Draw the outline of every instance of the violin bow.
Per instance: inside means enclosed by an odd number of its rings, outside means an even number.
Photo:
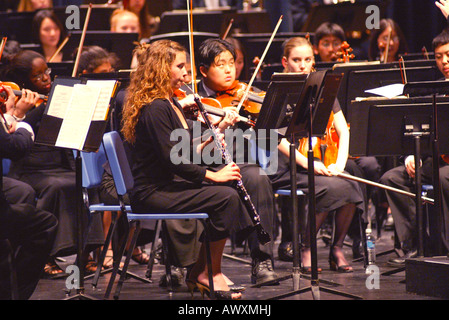
[[[406,85],[408,81],[407,78],[406,72],[405,63],[403,56],[400,56],[399,60],[399,64],[402,80],[403,84]],[[408,97],[409,97],[408,93],[407,96]]]
[[[3,37],[0,44],[0,60],[1,58],[7,41],[7,37]]]
[[[190,59],[191,66],[192,80],[192,92],[197,93],[196,71],[195,64],[194,49],[193,28],[193,19],[192,0],[187,0],[188,20],[189,41]]]
[[[239,112],[241,108],[249,93],[249,91],[260,69],[264,59],[275,36],[279,27],[282,22],[283,16],[281,15],[268,43],[253,74],[242,97],[237,107],[237,112]]]
[[[423,46],[422,50],[423,54],[426,59],[426,60],[430,60],[428,51],[427,50],[425,46]]]
[[[61,44],[57,49],[55,52],[50,58],[48,62],[52,62],[53,60],[59,53],[62,49],[67,43],[70,37],[70,34],[68,34],[66,38],[65,38]]]
[[[80,56],[82,51],[88,24],[90,17],[90,16],[92,9],[92,4],[90,3],[88,8],[84,25],[82,35],[80,41],[77,54],[72,73],[72,77],[76,77],[79,64]]]
[[[225,32],[222,36],[221,39],[224,40],[226,39],[232,27],[234,20],[233,18],[232,18],[229,23],[227,28]]]
[[[391,39],[392,29],[391,25],[389,25],[389,32],[388,34],[386,47],[384,52],[383,63],[387,63],[388,59],[389,47]]]

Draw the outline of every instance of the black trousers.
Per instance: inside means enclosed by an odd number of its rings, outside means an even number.
[[[415,199],[392,191],[385,191],[395,224],[395,228],[400,242],[404,249],[410,250],[417,246],[416,206]],[[443,214],[442,238],[447,250],[449,247],[449,165],[442,165],[439,170],[442,194],[441,210]],[[381,178],[380,182],[389,186],[413,193],[415,192],[415,188],[414,179],[410,178],[403,165],[387,171]],[[423,163],[421,168],[422,180],[422,184],[432,184],[432,158],[427,158]]]
[[[242,181],[260,218],[261,225],[270,236],[273,241],[269,242],[268,244],[262,245],[258,241],[256,232],[252,232],[248,237],[248,246],[250,250],[252,258],[256,258],[264,260],[268,258],[273,259],[273,251],[275,220],[274,194],[270,179],[263,171],[259,165],[251,164],[239,164],[242,176]]]
[[[8,239],[16,253],[15,262],[18,287],[19,299],[28,299],[34,291],[39,280],[53,244],[58,222],[55,216],[45,211],[35,209],[33,206],[26,204],[14,204],[0,210],[0,239]],[[0,247],[0,299],[11,299],[10,273],[9,266],[6,259],[7,251],[5,247]]]
[[[130,199],[133,212],[140,213],[138,212],[147,213],[151,212],[160,213],[165,212],[170,213],[206,212],[209,216],[209,229],[210,241],[216,241],[224,239],[228,237],[232,231],[246,229],[252,225],[248,215],[242,214],[246,209],[235,189],[229,186],[202,184],[200,185],[187,182],[179,182],[163,187],[159,187],[155,189],[150,186],[147,188],[137,187],[130,195]]]

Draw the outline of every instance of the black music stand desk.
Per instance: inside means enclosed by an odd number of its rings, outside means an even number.
[[[82,91],[75,90],[75,86],[86,84],[86,79],[57,77],[53,83],[49,96],[46,109],[43,115],[39,131],[36,137],[36,143],[49,146],[53,146],[70,149],[76,152],[75,162],[76,180],[76,204],[77,238],[77,255],[76,262],[79,272],[79,278],[75,286],[77,293],[73,296],[66,299],[95,300],[97,299],[85,294],[84,281],[84,264],[83,257],[86,233],[82,217],[84,205],[82,183],[82,166],[81,151],[90,152],[95,152],[99,149],[107,123],[107,119],[109,115],[109,106],[115,94],[115,90],[117,85],[117,81],[112,81],[113,86],[112,91],[99,102],[102,91],[97,88],[91,88],[92,92],[97,92],[91,96],[97,96],[96,100],[90,98],[89,110],[76,110],[78,104],[70,102],[73,100],[82,100],[88,102],[75,94]],[[83,121],[79,121],[71,122],[70,116],[76,112],[81,113],[87,111],[92,113],[92,117],[88,119],[88,127],[85,126],[85,120],[80,117]],[[68,107],[65,111],[59,107]],[[74,136],[73,141],[67,136]],[[72,87],[74,91],[68,91],[70,87]],[[78,127],[80,128],[78,132],[74,132]],[[101,112],[95,112],[101,108]],[[99,115],[101,119],[96,118]]]

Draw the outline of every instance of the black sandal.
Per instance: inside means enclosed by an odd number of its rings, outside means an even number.
[[[95,273],[98,267],[97,262],[95,261],[91,258],[90,257],[85,266],[85,275],[89,275]]]
[[[141,265],[143,265],[148,264],[150,260],[150,256],[143,251],[139,249],[139,253],[133,253],[131,259],[137,263]]]
[[[235,298],[231,295],[238,293],[237,292],[229,290],[230,291],[216,290],[214,292],[216,300],[239,300],[241,299],[241,295]],[[210,290],[209,286],[206,285],[198,282],[196,282],[196,284],[204,300],[204,294],[206,294],[209,298],[210,296]]]
[[[44,268],[42,276],[43,279],[56,279],[66,277],[67,275],[56,263],[52,258],[51,260],[47,262]]]

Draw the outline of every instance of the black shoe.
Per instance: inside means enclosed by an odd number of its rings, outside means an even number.
[[[278,257],[281,261],[292,262],[293,260],[293,252],[292,243],[290,242],[283,242],[279,245],[278,250]]]
[[[362,257],[363,257],[361,244],[361,240],[359,239],[353,239],[352,248],[353,259],[358,259]]]
[[[268,282],[267,285],[273,285],[280,283],[276,280],[278,276],[274,271],[273,266],[271,259],[260,260],[258,259],[252,259],[252,265],[251,280],[252,284],[256,284],[258,285],[263,283]]]
[[[404,256],[392,259],[391,258],[388,262],[388,265],[398,267],[404,267],[405,265],[405,260],[408,259],[417,257],[417,250],[411,250],[404,255]]]
[[[180,287],[184,282],[184,277],[182,268],[172,266],[171,269],[171,278],[173,286],[174,287]],[[167,275],[162,275],[160,278],[159,282],[159,286],[162,287],[167,287]]]

